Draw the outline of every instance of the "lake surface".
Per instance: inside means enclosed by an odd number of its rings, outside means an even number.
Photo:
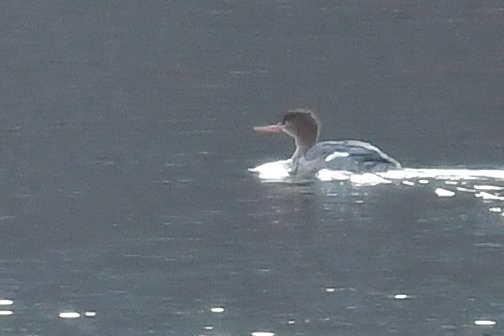
[[[504,7],[501,1],[244,1],[125,1],[115,2],[89,1],[7,1],[0,3],[0,328],[2,335],[499,335],[504,331],[504,179],[501,175],[504,168]],[[359,176],[301,185],[265,179],[247,169],[289,157],[293,146],[288,137],[259,137],[251,128],[256,125],[277,121],[286,109],[306,106],[315,109],[324,123],[322,139],[361,139],[375,144],[417,174],[387,179],[387,183],[363,183]]]

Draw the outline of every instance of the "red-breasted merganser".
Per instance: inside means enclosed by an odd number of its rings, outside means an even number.
[[[389,156],[376,147],[368,143],[354,140],[332,141],[327,141],[317,142],[319,137],[320,129],[320,122],[316,116],[312,111],[305,109],[295,109],[287,112],[280,123],[272,125],[254,127],[255,131],[269,134],[284,133],[294,138],[296,148],[291,158],[291,167],[290,171],[291,175],[304,175],[317,173],[320,169],[342,170],[359,173],[372,172],[381,172],[393,169],[401,169],[399,162]]]

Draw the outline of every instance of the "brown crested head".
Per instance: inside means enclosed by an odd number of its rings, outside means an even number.
[[[307,147],[310,147],[317,142],[320,130],[320,123],[314,112],[306,109],[289,110],[284,116],[281,124],[285,127],[285,132],[300,141],[300,145]]]

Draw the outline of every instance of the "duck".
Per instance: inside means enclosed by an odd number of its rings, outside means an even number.
[[[275,124],[253,127],[255,131],[262,134],[285,134],[294,139],[295,150],[288,161],[290,175],[313,175],[323,169],[346,171],[353,173],[373,173],[384,172],[395,169],[401,169],[400,163],[377,147],[369,143],[357,140],[341,140],[319,141],[321,126],[320,120],[312,110],[302,108],[287,111],[280,122]]]

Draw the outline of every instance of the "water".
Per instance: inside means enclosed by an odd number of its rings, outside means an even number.
[[[420,3],[409,1],[366,2],[299,1],[83,2],[4,2],[0,4],[0,88],[2,93],[0,119],[0,301],[0,320],[1,335],[148,335],[247,335],[264,331],[280,335],[502,335],[504,292],[502,262],[504,255],[502,178],[485,176],[477,180],[414,176],[373,185],[344,181],[319,182],[309,185],[266,183],[247,169],[290,156],[291,140],[258,137],[251,127],[277,120],[285,109],[306,106],[316,109],[323,122],[322,139],[356,138],[371,142],[412,169],[464,169],[500,171],[503,167],[503,99],[504,11],[499,1],[474,2],[466,0]]]

